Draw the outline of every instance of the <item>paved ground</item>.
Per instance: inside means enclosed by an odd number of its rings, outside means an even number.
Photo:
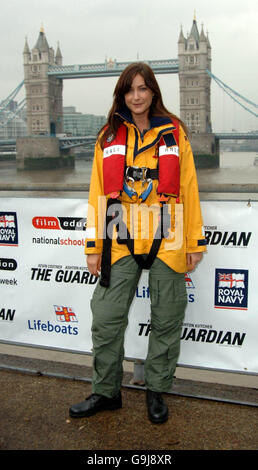
[[[89,418],[77,419],[69,418],[68,408],[71,404],[82,400],[91,393],[91,368],[87,366],[0,354],[1,371],[0,376],[1,401],[0,414],[0,450],[139,450],[143,451],[154,450],[258,450],[258,388],[239,387],[228,385],[186,380],[175,378],[171,393],[164,395],[169,407],[170,415],[169,421],[161,425],[155,425],[149,422],[146,411],[144,387],[131,385],[133,374],[125,371],[122,391],[123,401],[123,408],[112,412],[106,411]]]

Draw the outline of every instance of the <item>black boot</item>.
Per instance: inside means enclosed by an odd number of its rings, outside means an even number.
[[[121,393],[120,391],[117,395],[111,398],[96,394],[91,395],[85,400],[70,407],[69,412],[70,417],[79,418],[91,416],[102,410],[113,410],[118,409],[122,407],[122,402]]]
[[[149,418],[151,422],[156,423],[162,423],[168,420],[168,408],[161,395],[161,393],[152,391],[147,389],[146,397],[148,413]]]

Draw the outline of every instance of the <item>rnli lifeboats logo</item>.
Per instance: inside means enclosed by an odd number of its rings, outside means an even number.
[[[15,212],[0,212],[0,246],[18,246],[18,230],[17,217]]]
[[[194,289],[195,287],[190,274],[188,272],[186,273],[185,274],[185,284],[187,289]]]
[[[215,308],[247,310],[248,306],[248,270],[226,269],[215,269]]]
[[[55,308],[56,318],[58,322],[78,322],[76,315],[73,308],[71,307],[59,306],[61,305],[55,305],[54,308]]]

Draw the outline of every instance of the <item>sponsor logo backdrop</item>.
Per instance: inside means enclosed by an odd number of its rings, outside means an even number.
[[[97,279],[88,272],[85,261],[84,242],[86,225],[87,199],[44,199],[2,198],[1,202],[0,223],[0,341],[26,345],[34,345],[91,354],[91,319],[90,301]],[[258,271],[257,261],[258,241],[258,203],[238,201],[203,201],[202,206],[205,232],[208,244],[208,252],[196,271],[185,275],[188,298],[188,304],[182,330],[179,365],[254,373],[258,373],[258,345],[257,341],[258,315],[258,291],[257,287]],[[145,359],[150,331],[150,304],[148,284],[148,271],[143,271],[130,312],[125,341],[125,356],[129,359]]]

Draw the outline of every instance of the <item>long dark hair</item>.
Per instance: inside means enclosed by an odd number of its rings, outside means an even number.
[[[101,146],[103,147],[105,141],[108,137],[116,135],[118,128],[122,121],[116,113],[126,107],[124,98],[125,94],[129,91],[133,80],[137,74],[140,74],[143,78],[147,87],[151,89],[154,95],[150,109],[150,115],[161,116],[165,116],[177,119],[187,134],[187,129],[184,123],[175,115],[167,110],[163,103],[161,92],[153,71],[145,62],[135,62],[126,67],[120,76],[116,85],[113,95],[113,104],[109,112],[106,124],[102,128],[99,133]]]

